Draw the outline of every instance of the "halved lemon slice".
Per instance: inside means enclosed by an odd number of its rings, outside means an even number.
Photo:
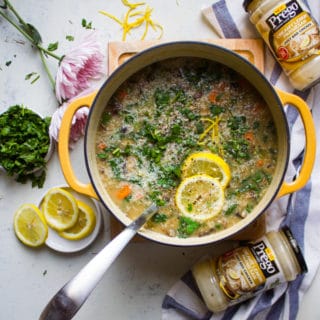
[[[46,220],[49,226],[54,229],[58,231],[62,231],[70,228],[75,225],[78,219],[79,211],[76,199],[72,194],[65,190],[61,188],[56,187],[49,190],[45,196],[41,207],[43,211]]]
[[[222,209],[224,202],[224,190],[220,182],[216,179],[208,175],[201,174],[189,177],[183,180],[180,184],[177,190],[175,199],[177,207],[178,207],[182,215],[189,217],[197,221],[204,221],[210,219],[219,214]]]
[[[59,232],[59,235],[64,238],[70,240],[79,240],[86,237],[87,236],[94,230],[96,223],[96,217],[93,209],[87,204],[79,200],[77,200],[77,202],[79,210],[79,214],[78,219],[75,225],[72,227],[63,231]]]
[[[36,247],[40,246],[44,243],[47,238],[48,234],[48,228],[45,220],[42,213],[38,207],[32,204],[24,204],[19,207],[14,216],[14,230],[16,235],[21,242],[28,246],[32,247]]]
[[[185,161],[182,167],[182,178],[184,179],[191,176],[199,174],[205,174],[217,179],[218,179],[224,189],[229,184],[231,177],[231,172],[228,164],[219,156],[215,154],[208,152],[200,152],[198,153],[194,153],[189,156]]]

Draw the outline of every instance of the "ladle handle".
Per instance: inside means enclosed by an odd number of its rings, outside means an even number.
[[[39,320],[68,320],[72,318],[80,308],[101,279],[104,274],[125,247],[143,225],[158,209],[156,205],[152,204],[149,208],[145,210],[142,214],[127,227],[116,237],[110,242],[91,260],[68,282],[62,287],[50,301],[42,312],[40,316]]]

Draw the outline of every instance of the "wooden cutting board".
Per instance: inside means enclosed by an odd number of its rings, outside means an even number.
[[[206,39],[202,41],[219,45],[235,52],[245,58],[257,67],[262,72],[264,72],[264,45],[262,39]],[[110,75],[117,67],[140,51],[165,42],[161,41],[155,40],[153,41],[143,41],[121,42],[110,42],[108,45],[108,74]],[[234,238],[236,240],[250,240],[258,238],[265,233],[265,217],[263,215]],[[113,238],[123,230],[123,225],[110,213],[110,230],[111,238]],[[145,241],[145,239],[139,236],[135,236],[134,241]]]
[[[228,49],[232,50],[248,60],[258,68],[262,73],[264,70],[264,45],[262,39],[206,39],[202,41],[219,45]],[[152,41],[144,41],[122,42],[110,42],[108,46],[108,74],[110,75],[118,66],[131,57],[135,54],[143,50],[164,42],[157,40]]]

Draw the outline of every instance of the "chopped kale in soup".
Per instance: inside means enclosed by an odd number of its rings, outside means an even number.
[[[122,84],[109,101],[102,116],[96,136],[96,159],[102,182],[113,200],[129,217],[136,218],[152,201],[160,207],[159,212],[147,223],[145,227],[172,237],[202,236],[228,228],[247,216],[261,199],[270,184],[275,168],[277,156],[277,140],[275,126],[269,110],[264,101],[254,88],[240,75],[220,64],[208,60],[195,58],[175,58],[152,64],[132,76]],[[185,205],[185,212],[181,211],[177,205],[177,191],[186,180],[183,170],[185,161],[191,156],[202,152],[211,157],[219,158],[230,170],[228,183],[224,186],[214,183],[202,172],[185,187],[190,196],[192,185],[208,183],[221,191],[219,199],[215,199],[215,215],[198,220],[195,208],[199,201],[207,201],[202,193]],[[209,203],[204,210],[212,210]]]

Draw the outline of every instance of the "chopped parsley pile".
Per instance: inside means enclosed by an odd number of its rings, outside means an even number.
[[[26,183],[30,180],[33,187],[42,187],[44,183],[46,175],[45,169],[46,165],[45,158],[49,150],[50,144],[50,138],[48,132],[50,121],[50,117],[42,118],[31,110],[23,106],[17,105],[11,107],[0,115],[0,164],[6,171],[9,176],[14,176],[16,180],[21,183]]]

